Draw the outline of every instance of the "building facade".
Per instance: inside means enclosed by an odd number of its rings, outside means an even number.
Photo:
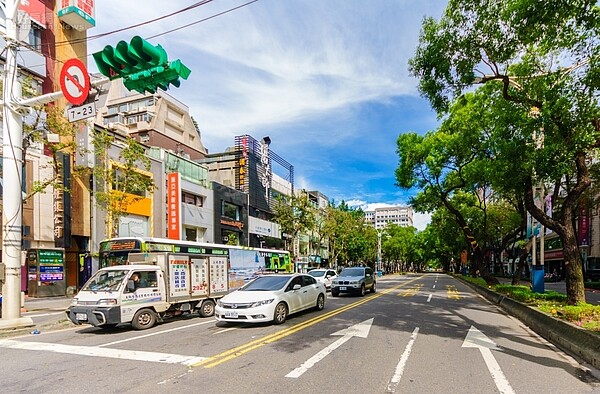
[[[390,206],[388,207],[375,208],[375,210],[365,211],[365,221],[376,229],[382,229],[386,227],[389,222],[404,227],[413,226],[413,209],[409,206]]]

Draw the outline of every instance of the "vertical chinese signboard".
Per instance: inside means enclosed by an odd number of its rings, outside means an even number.
[[[169,239],[181,240],[181,198],[180,173],[169,173],[167,176],[167,198],[168,220],[168,228],[167,235]]]

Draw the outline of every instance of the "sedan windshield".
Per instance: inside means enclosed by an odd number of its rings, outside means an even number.
[[[364,276],[364,269],[362,268],[346,268],[341,272],[340,276]]]
[[[243,286],[240,290],[243,291],[269,291],[280,290],[286,285],[290,278],[289,276],[261,276]]]

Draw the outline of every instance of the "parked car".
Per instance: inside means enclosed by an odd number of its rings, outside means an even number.
[[[326,286],[308,274],[273,274],[260,276],[218,300],[215,312],[217,321],[251,323],[272,321],[276,324],[281,324],[286,321],[288,315],[312,308],[319,310],[324,309],[326,298]]]
[[[373,294],[376,290],[376,280],[373,271],[370,267],[348,267],[343,269],[339,275],[332,282],[331,295],[335,297],[342,293],[360,294],[362,296],[366,295],[367,288]]]
[[[309,270],[308,274],[314,277],[316,280],[325,284],[327,290],[330,290],[333,279],[337,278],[337,273],[331,269],[314,269],[310,271]]]

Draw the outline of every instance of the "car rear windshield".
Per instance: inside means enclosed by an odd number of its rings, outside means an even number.
[[[364,268],[347,268],[343,269],[340,275],[343,276],[364,276],[364,272],[365,272]]]

